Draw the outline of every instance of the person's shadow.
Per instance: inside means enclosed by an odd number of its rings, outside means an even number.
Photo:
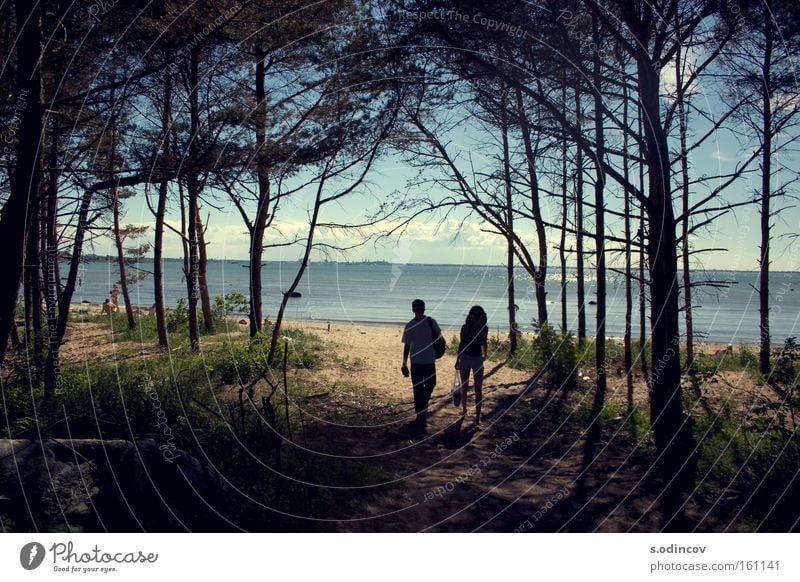
[[[457,419],[442,432],[441,442],[444,447],[450,449],[455,449],[463,447],[470,442],[478,430],[475,425],[471,425],[464,428],[464,423],[466,417],[459,415]]]

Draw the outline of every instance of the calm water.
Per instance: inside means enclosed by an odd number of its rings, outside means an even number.
[[[410,301],[418,297],[426,301],[428,313],[437,319],[444,329],[458,330],[470,305],[480,304],[487,310],[491,329],[507,330],[506,270],[499,266],[477,266],[364,263],[349,264],[319,262],[309,267],[298,289],[303,297],[290,299],[286,317],[293,320],[380,323],[402,323],[411,318]],[[756,273],[731,271],[707,271],[697,277],[730,283],[724,289],[694,288],[695,327],[698,341],[755,343],[758,338],[758,296],[753,287],[757,281]],[[800,335],[800,273],[773,273],[771,280],[773,309],[772,340],[780,343],[785,337]],[[75,301],[103,302],[118,274],[115,263],[100,261],[82,266],[80,286],[76,291]],[[211,296],[238,289],[246,295],[248,287],[246,262],[241,261],[211,261],[207,267]],[[297,262],[272,262],[265,265],[263,275],[264,287],[263,296],[265,317],[274,318],[279,304],[281,290],[287,288],[294,276]],[[609,273],[607,317],[607,335],[622,336],[624,329],[624,285],[621,278]],[[519,306],[518,320],[523,331],[532,329],[530,323],[537,313],[532,280],[525,272],[518,272],[516,284],[516,302]],[[186,294],[181,260],[170,259],[165,262],[165,291],[168,307]],[[548,312],[552,322],[561,323],[559,273],[552,272],[548,282]],[[152,276],[148,277],[131,287],[131,299],[134,304],[148,306],[154,302]],[[571,329],[577,327],[574,278],[572,274],[566,292],[570,300],[568,315]],[[594,306],[587,307],[587,330],[591,334],[595,317]],[[587,301],[594,298],[593,281],[587,279]],[[634,310],[634,336],[638,335],[638,311]],[[144,271],[152,271],[152,262],[139,264]]]

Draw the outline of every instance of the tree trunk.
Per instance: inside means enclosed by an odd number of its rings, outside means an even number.
[[[568,221],[568,197],[567,154],[567,141],[565,134],[562,144],[562,217],[563,224],[561,229],[559,250],[561,285],[561,324],[562,332],[568,333],[568,315],[567,306],[568,302],[567,291],[567,273],[566,242],[566,233]]]
[[[117,262],[119,270],[120,278],[119,282],[125,304],[127,322],[129,329],[134,329],[136,324],[131,303],[129,294],[124,253],[123,242],[121,237],[119,219],[119,202],[117,188],[113,187],[111,194],[112,197],[115,246],[117,253]]]
[[[283,294],[272,332],[267,358],[267,364],[270,368],[273,365],[279,336],[286,307],[291,294],[296,290],[308,265],[311,250],[313,246],[314,237],[321,207],[321,203],[323,188],[326,180],[329,167],[326,167],[321,177],[314,204],[314,208],[309,223],[308,236],[305,247],[304,255],[300,262],[300,266],[293,281],[288,289]]]
[[[538,265],[534,270],[533,277],[537,303],[538,320],[540,324],[546,323],[548,319],[546,296],[547,250],[547,242],[544,222],[542,216],[539,198],[540,193],[537,173],[535,163],[535,154],[532,143],[530,126],[524,110],[521,91],[518,87],[516,91],[522,136],[525,149],[530,188],[531,211],[537,236],[538,252]]]
[[[47,191],[45,218],[45,248],[46,266],[45,270],[48,342],[48,355],[45,363],[44,378],[44,400],[48,403],[61,389],[60,348],[61,342],[58,332],[58,315],[57,311],[58,293],[58,243],[57,224],[58,202],[58,150],[59,128],[58,118],[54,116],[51,120],[52,126],[49,162],[49,183]]]
[[[596,279],[597,302],[596,307],[595,364],[597,374],[593,410],[588,433],[588,442],[594,443],[598,442],[601,432],[601,416],[605,401],[607,386],[607,367],[605,354],[606,300],[606,276],[604,196],[605,182],[605,174],[600,164],[605,157],[605,137],[603,124],[602,75],[599,51],[595,51],[593,68],[594,96],[594,126],[596,161],[596,171],[594,189],[595,219]],[[593,35],[595,46],[600,46],[601,41],[598,20],[593,17]]]
[[[690,223],[690,190],[687,145],[687,115],[685,103],[685,91],[683,85],[682,57],[680,49],[676,54],[676,74],[678,119],[679,123],[680,157],[682,184],[682,257],[683,279],[686,354],[685,365],[687,370],[692,371],[694,366],[693,323],[689,233]]]
[[[579,147],[576,154],[576,190],[575,194],[576,216],[576,277],[578,312],[578,342],[585,340],[586,336],[586,315],[585,311],[586,305],[585,295],[583,233],[583,178],[583,151]],[[575,95],[576,105],[575,112],[578,126],[582,125],[581,119],[582,115],[580,97],[580,92],[576,89]]]
[[[506,238],[507,246],[507,290],[509,333],[509,356],[513,356],[517,349],[516,316],[517,306],[515,302],[514,248],[513,238],[509,234]],[[505,107],[506,101],[504,93],[502,100],[503,117],[501,121],[501,131],[503,154],[503,173],[505,196],[505,204],[507,232],[511,234],[514,230],[513,217],[513,193],[511,179],[508,134],[508,124],[505,115]],[[524,113],[520,112],[520,118],[524,117]]]
[[[253,228],[250,234],[251,238],[250,269],[250,336],[254,336],[262,330],[264,317],[262,306],[262,278],[263,240],[266,229],[269,212],[269,186],[268,179],[264,179],[264,190],[262,190],[261,180],[259,177],[259,203]]]
[[[15,170],[8,198],[0,211],[0,271],[3,275],[0,284],[0,364],[4,361],[10,331],[13,324],[20,280],[24,263],[26,230],[38,205],[41,176],[39,166],[40,147],[42,134],[43,116],[39,62],[42,38],[40,16],[41,4],[27,0],[15,0],[17,59],[17,100],[25,104],[21,107]]]
[[[309,237],[306,246],[306,250],[295,278],[287,290],[283,294],[276,318],[274,327],[272,331],[270,345],[267,358],[267,363],[270,367],[273,365],[278,341],[287,304],[291,295],[296,289],[308,265],[308,260],[313,243],[313,239],[319,211],[319,205],[317,201],[312,219],[309,225]]]
[[[264,158],[264,150],[266,142],[266,122],[265,55],[261,47],[256,48],[256,102],[255,121],[256,143],[256,169],[258,181],[258,204],[255,217],[250,233],[251,239],[250,244],[250,335],[255,336],[262,328],[264,317],[262,307],[262,273],[263,241],[270,210],[270,188],[268,172]]]
[[[114,240],[117,253],[117,260],[120,277],[119,281],[124,300],[127,319],[129,329],[134,329],[136,325],[136,321],[133,312],[133,307],[130,300],[127,277],[123,243],[120,227],[120,205],[118,188],[115,186],[111,188]],[[117,136],[116,117],[114,112],[110,123],[111,139],[111,148],[109,158],[109,176],[116,176],[116,142]],[[114,98],[112,91],[112,103]]]
[[[634,387],[632,369],[632,313],[633,309],[632,298],[632,264],[630,198],[631,194],[626,186],[623,190],[624,204],[623,208],[624,220],[624,232],[625,244],[624,248],[625,266],[625,310],[624,333],[624,370],[626,381],[627,406],[629,413],[633,410],[634,394]],[[623,132],[623,176],[625,183],[629,183],[628,133]],[[628,96],[627,85],[623,85],[623,125],[626,129],[629,123]]]
[[[771,88],[771,68],[774,37],[771,12],[765,9],[765,48],[762,72],[762,122],[763,140],[760,212],[760,229],[761,237],[759,265],[759,296],[760,330],[759,370],[766,376],[770,371],[770,355],[769,290],[770,256],[771,182],[773,122],[772,117]]]
[[[659,466],[665,479],[669,479],[668,497],[681,493],[689,486],[694,477],[693,444],[690,421],[684,413],[682,404],[681,381],[677,251],[674,214],[671,199],[668,146],[666,133],[660,123],[659,76],[647,59],[641,56],[638,63],[639,91],[644,119],[644,135],[647,148],[645,156],[648,172],[648,224],[650,228],[648,243],[648,254],[651,282],[650,289],[652,310],[651,329],[653,360],[653,372],[649,383],[651,420],[656,447],[660,455]],[[675,508],[676,499],[670,498],[669,509]]]
[[[159,184],[159,190],[156,214],[154,241],[154,295],[156,324],[160,348],[168,348],[169,344],[166,322],[166,313],[164,297],[163,243],[164,227],[169,183],[167,179],[162,179]],[[161,124],[163,144],[163,160],[168,160],[170,149],[171,93],[171,73],[167,69],[164,79],[164,98]],[[166,166],[161,170],[166,172]]]
[[[85,235],[88,228],[88,215],[94,190],[88,189],[83,194],[79,208],[78,219],[74,237],[72,254],[66,282],[61,295],[58,310],[58,318],[56,326],[56,345],[60,347],[63,342],[67,327],[71,303],[77,280],[80,267],[80,262]],[[59,353],[51,351],[48,355],[48,365],[52,364],[57,373]]]
[[[191,121],[189,151],[190,165],[187,172],[188,214],[187,226],[188,232],[189,259],[188,272],[186,276],[188,296],[188,328],[191,349],[196,352],[199,348],[199,331],[197,313],[197,304],[199,297],[199,275],[198,268],[199,258],[197,232],[196,228],[197,222],[199,188],[198,171],[196,167],[198,160],[196,143],[199,130],[199,116],[198,93],[199,86],[198,63],[198,52],[196,48],[191,51],[189,81],[190,117]]]
[[[198,269],[198,282],[205,329],[207,333],[214,333],[213,311],[208,288],[207,275],[207,252],[202,219],[198,209],[197,216],[196,230],[198,241],[199,258]]]
[[[42,332],[42,312],[41,308],[42,300],[41,275],[41,257],[39,249],[40,229],[40,211],[38,203],[31,216],[30,223],[27,235],[25,258],[25,284],[24,291],[26,332],[28,349],[33,346],[31,361],[32,367],[37,375],[42,369],[44,350]]]
[[[646,235],[645,222],[645,210],[643,205],[640,205],[639,212],[639,241],[640,245],[639,252],[639,312],[640,338],[639,356],[641,369],[644,377],[649,381],[649,373],[647,359],[648,354],[646,348],[647,335],[646,310],[646,286],[645,279],[646,273],[645,266],[646,262],[645,251],[645,239]],[[639,191],[645,192],[644,166],[644,162],[639,162]],[[641,106],[638,117],[638,136],[643,134]]]
[[[154,242],[154,293],[156,324],[160,347],[167,348],[169,344],[166,322],[166,313],[164,295],[163,244],[164,224],[168,191],[168,180],[162,180],[159,185],[159,195],[156,216]]]
[[[190,267],[188,237],[188,233],[186,205],[186,196],[182,182],[178,179],[179,201],[181,216],[181,238],[183,257],[183,271],[186,279],[190,276]]]

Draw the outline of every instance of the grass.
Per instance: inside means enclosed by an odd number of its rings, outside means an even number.
[[[518,337],[516,353],[508,361],[509,366],[520,370],[535,371],[545,368],[552,379],[560,384],[582,369],[591,370],[595,368],[596,341],[591,337],[578,341],[571,335],[561,333],[549,328],[544,337],[540,334],[531,338],[524,336]],[[694,369],[700,376],[707,376],[722,372],[748,372],[755,383],[763,383],[765,379],[758,371],[758,355],[753,348],[744,343],[728,352],[714,353],[695,352]],[[624,344],[617,339],[607,339],[605,349],[605,365],[608,371],[624,368]],[[634,369],[641,369],[643,361],[652,366],[651,345],[649,340],[644,342],[644,350],[640,339],[631,339],[632,364]],[[508,358],[509,345],[508,338],[494,335],[488,339],[488,360],[500,361]],[[682,366],[686,365],[686,350],[681,350]]]
[[[712,353],[708,353],[696,352],[694,357],[695,367],[698,371],[705,372],[731,372],[746,371],[754,374],[754,380],[758,380],[758,354],[749,345],[742,344],[736,348],[716,354]],[[686,355],[685,350],[681,350],[681,357],[682,364],[685,368],[686,362]]]
[[[81,314],[75,321],[85,323],[104,324],[114,335],[115,341],[123,341],[138,342],[144,344],[158,344],[158,334],[155,316],[135,315],[136,326],[131,330],[128,326],[127,316],[124,309],[116,313],[108,314]],[[220,315],[215,315],[213,319],[214,333],[206,331],[203,321],[202,313],[198,313],[200,337],[212,337],[221,333],[243,335],[247,333],[247,329],[242,329],[239,325]],[[168,332],[171,344],[175,347],[184,345],[188,346],[188,321],[179,314],[172,322],[168,322]]]
[[[635,406],[630,410],[625,406],[612,402],[607,402],[603,407],[600,414],[601,424],[611,430],[615,432],[621,423],[623,432],[635,439],[641,444],[652,444],[652,435],[649,410],[645,407]],[[588,426],[592,416],[592,404],[585,401],[573,411],[575,422],[580,426]]]
[[[335,444],[327,441],[322,431],[304,431],[297,406],[285,407],[282,367],[285,360],[288,372],[314,369],[320,365],[327,345],[319,336],[287,328],[277,345],[275,377],[279,389],[273,394],[263,381],[253,386],[252,404],[238,387],[257,380],[264,369],[271,330],[251,339],[245,333],[205,336],[202,354],[175,347],[189,346],[183,330],[177,328],[172,334],[173,350],[132,357],[105,358],[78,365],[62,364],[63,390],[48,403],[44,403],[41,380],[28,387],[27,370],[19,369],[4,382],[0,431],[13,438],[82,438],[163,439],[164,420],[177,447],[200,459],[207,459],[241,491],[265,505],[290,514],[325,515],[361,500],[352,490],[338,493],[324,487],[307,486],[304,482],[327,484],[362,484],[385,480],[379,469],[336,456],[314,455],[302,452],[289,441],[289,425],[296,442],[309,438],[308,448],[319,451],[332,450]],[[108,316],[84,316],[83,322],[104,323],[117,341],[133,341],[154,345],[157,340],[154,317],[138,317],[136,330],[128,330],[125,313]],[[316,390],[293,375],[287,390],[290,402],[302,401]],[[361,400],[362,387],[340,383],[331,391],[334,396]],[[335,402],[325,415],[336,415]]]
[[[726,504],[732,505],[732,514],[740,513],[755,530],[784,532],[796,527],[797,512],[796,501],[800,496],[800,480],[796,479],[800,458],[800,439],[796,430],[790,430],[780,419],[780,413],[771,419],[763,414],[755,416],[733,410],[730,406],[724,406],[716,415],[704,415],[695,419],[695,438],[699,445],[698,468],[698,489],[713,500],[726,499]]]
[[[296,442],[309,438],[309,448],[334,454],[339,443],[332,442],[323,425],[316,425],[307,417],[308,430],[303,434],[297,406],[290,406],[287,419],[282,384],[269,402],[264,401],[268,392],[262,382],[254,391],[254,405],[238,399],[247,397],[237,388],[258,378],[266,357],[269,335],[247,338],[246,332],[205,336],[202,355],[183,349],[137,357],[95,361],[88,365],[64,365],[64,391],[46,406],[42,405],[42,384],[34,379],[30,388],[27,370],[19,369],[4,382],[1,415],[8,424],[0,429],[13,438],[69,436],[73,438],[158,438],[157,415],[160,411],[174,433],[177,446],[202,459],[208,458],[237,488],[258,501],[284,512],[319,516],[334,515],[335,509],[361,502],[353,493],[336,491],[324,485],[368,484],[386,480],[381,467],[349,459],[306,453],[288,442],[289,424]],[[795,352],[784,350],[776,356],[776,377],[787,394],[783,406],[738,412],[729,405],[711,414],[695,414],[693,430],[698,447],[698,490],[709,500],[732,499],[733,508],[754,530],[785,531],[792,527],[796,511],[792,504],[800,495],[797,471],[800,461],[796,411],[800,409]],[[551,384],[562,374],[568,381],[578,368],[593,366],[595,345],[548,329],[535,338],[522,337],[510,366],[530,370],[547,369]],[[299,372],[321,366],[328,345],[318,336],[287,328],[278,344],[277,371],[281,371],[285,354],[288,371]],[[617,430],[650,444],[649,410],[608,402],[600,413],[607,430]],[[318,413],[328,421],[350,423],[357,411],[339,404],[374,397],[367,389],[344,380],[329,388],[330,398]],[[699,371],[755,370],[758,356],[746,345],[727,353],[697,355]],[[142,317],[136,330],[128,331],[124,313],[111,316],[86,316],[84,320],[107,325],[117,339],[154,344],[156,339],[154,318]],[[288,393],[290,401],[301,402],[319,389],[298,379],[303,374],[292,374]],[[622,364],[622,348],[618,342],[608,341],[607,365]],[[505,358],[508,345],[494,337],[489,337],[490,358]],[[576,411],[573,420],[579,426],[586,426],[592,409],[588,402]],[[171,334],[176,346],[188,346],[184,327]],[[450,341],[448,349],[455,353],[458,341]],[[320,483],[321,487],[302,484],[306,482]],[[63,419],[69,418],[69,432]]]

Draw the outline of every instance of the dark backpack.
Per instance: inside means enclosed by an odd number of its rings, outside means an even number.
[[[441,332],[438,337],[433,337],[434,333],[433,320],[429,317],[427,318],[431,331],[432,337],[432,341],[436,359],[440,359],[444,354],[446,350],[446,342]]]

